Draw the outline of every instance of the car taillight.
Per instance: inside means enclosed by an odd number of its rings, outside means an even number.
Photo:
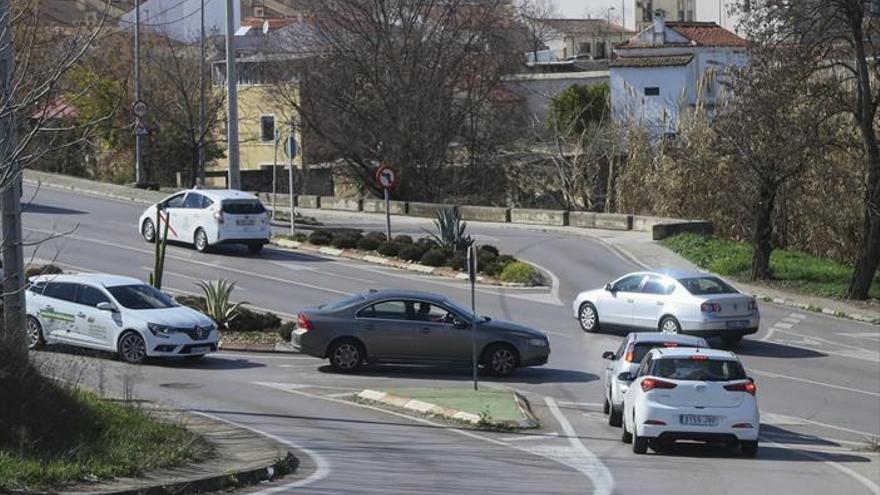
[[[701,312],[708,313],[720,312],[721,308],[720,304],[714,303],[710,303],[702,303],[700,307]]]
[[[758,309],[757,302],[757,301],[753,299],[748,304],[748,309],[754,311]]]
[[[314,330],[314,326],[304,313],[299,313],[297,319],[297,328],[308,331],[309,330]]]
[[[632,363],[634,362],[635,355],[634,350],[634,344],[630,343],[627,348],[626,351],[624,358],[625,362]]]
[[[217,222],[221,224],[224,223],[224,216],[222,210],[218,209],[213,212],[213,214],[214,218],[218,221]]]
[[[643,392],[647,392],[654,389],[672,389],[676,388],[676,384],[652,378],[646,378],[642,380],[641,385]]]
[[[723,387],[728,391],[741,392],[745,392],[755,396],[757,391],[757,387],[755,383],[750,380],[750,381],[727,385]]]

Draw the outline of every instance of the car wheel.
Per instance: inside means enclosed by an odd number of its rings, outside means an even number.
[[[584,332],[596,332],[599,328],[599,320],[597,311],[595,307],[592,303],[587,302],[582,304],[579,311],[579,323]]]
[[[198,228],[195,233],[194,238],[194,244],[197,251],[202,252],[206,252],[209,247],[208,239],[205,232],[202,228]]]
[[[120,338],[118,346],[118,352],[123,361],[132,364],[140,364],[146,357],[146,345],[142,336],[134,331],[128,331]]]
[[[724,343],[728,345],[735,345],[739,343],[743,338],[745,336],[741,335],[722,335],[721,338]]]
[[[484,365],[492,375],[501,377],[510,375],[516,370],[518,363],[518,357],[515,349],[508,345],[494,345],[486,351]]]
[[[740,444],[740,448],[743,455],[749,457],[755,457],[759,449],[758,445],[758,441],[741,441]]]
[[[677,334],[681,332],[681,328],[679,323],[674,317],[670,316],[665,316],[660,322],[659,328],[662,333]]]
[[[247,245],[248,252],[251,254],[257,254],[261,252],[263,248],[263,244],[261,243],[252,243]]]
[[[332,344],[328,352],[330,363],[333,369],[338,372],[347,373],[356,371],[361,367],[365,359],[365,353],[362,346],[358,342],[351,340],[342,340]]]
[[[146,219],[142,226],[142,235],[145,241],[149,243],[155,242],[156,238],[156,231],[154,223],[151,219]]]
[[[609,402],[607,398],[606,397],[603,401],[603,414],[604,414],[608,415],[610,411],[610,406]]]
[[[614,427],[618,427],[622,426],[623,421],[622,420],[623,414],[622,409],[614,407],[612,403],[608,417],[608,425]]]
[[[41,324],[34,316],[28,316],[26,323],[28,346],[29,349],[39,349],[45,344]]]
[[[621,441],[625,444],[627,444],[631,443],[633,439],[632,435],[628,430],[625,421],[622,421],[621,425],[622,427]]]
[[[649,443],[649,439],[638,435],[634,427],[634,430],[631,435],[632,445],[632,449],[635,454],[646,454],[648,449]]]

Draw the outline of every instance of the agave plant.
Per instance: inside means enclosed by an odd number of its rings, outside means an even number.
[[[443,209],[438,211],[434,220],[434,224],[437,232],[428,232],[430,235],[440,246],[450,248],[457,252],[463,252],[472,244],[473,240],[471,237],[465,234],[467,224],[461,218],[458,208],[454,207]]]
[[[238,315],[240,307],[247,302],[231,303],[230,297],[236,283],[221,279],[214,282],[198,282],[198,286],[202,289],[205,299],[203,312],[215,321],[219,329],[228,329],[229,325]]]

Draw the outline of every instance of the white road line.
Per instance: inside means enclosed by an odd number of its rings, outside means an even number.
[[[599,407],[603,407],[603,403],[582,402],[558,401],[557,400],[557,404],[561,406],[580,407],[592,408]]]
[[[265,353],[242,354],[230,351],[223,351],[222,348],[219,352],[211,355],[213,357],[229,357],[242,358],[265,359],[288,360],[311,360],[320,361],[319,359],[310,356],[296,355],[282,355],[282,356]]]
[[[823,456],[809,451],[803,450],[803,447],[791,447],[774,442],[768,442],[773,446],[791,451],[795,453],[821,462],[829,466],[854,479],[866,488],[871,493],[875,495],[880,495],[880,487],[875,483],[866,477],[847,467],[837,462],[829,460]]]
[[[180,273],[167,270],[163,270],[163,275],[169,275],[175,277],[193,281],[196,282],[203,282],[207,279],[203,279],[196,277],[194,277]],[[236,282],[235,289],[245,292],[250,291]],[[144,266],[140,266],[139,268],[150,272],[153,268]]]
[[[804,335],[791,331],[780,329],[777,330],[782,333],[798,337],[806,340],[810,340],[823,343],[828,345],[840,347],[845,349],[849,349],[857,351],[865,351],[864,347],[847,344],[841,344],[841,343],[825,339],[808,335]]]
[[[609,470],[593,452],[586,448],[579,438],[576,431],[564,416],[555,400],[551,397],[545,397],[544,400],[552,414],[562,429],[564,434],[568,437],[569,442],[574,449],[580,452],[587,464],[587,472],[594,485],[594,495],[610,495],[613,490],[613,479]]]
[[[311,458],[315,465],[315,471],[308,478],[303,479],[251,493],[250,495],[269,495],[312,484],[323,479],[329,475],[331,471],[330,465],[323,457],[313,450],[309,449],[270,433],[266,432],[226,419],[210,414],[198,411],[190,411],[193,413],[238,427],[260,435],[304,453]]]
[[[862,390],[844,386],[820,382],[803,378],[766,371],[753,369],[749,370],[755,374],[772,378],[778,378],[801,382],[845,391],[855,393],[876,397],[880,397],[880,393]]]
[[[789,316],[793,318],[799,319],[802,320],[807,318],[807,315],[799,313],[791,313]]]
[[[794,326],[793,325],[792,323],[776,322],[773,326],[777,328],[786,329],[790,329]]]
[[[872,340],[880,340],[880,332],[853,332],[849,333],[840,333],[836,335],[853,338],[859,339],[857,338],[866,338]]]
[[[498,440],[505,442],[516,442],[521,441],[536,440],[555,439],[559,437],[559,434],[554,432],[555,433],[539,434],[521,434],[509,437],[497,437]]]
[[[772,413],[766,413],[766,416],[769,416],[767,423],[770,424],[783,424],[792,425],[803,424],[803,423],[844,432],[849,433],[867,438],[873,438],[877,436],[877,434],[847,428],[802,418]]]
[[[551,294],[552,300],[554,304],[560,306],[564,306],[564,305],[559,296],[560,286],[560,281],[556,275],[551,271],[531,261],[527,262],[535,266],[549,275],[551,279]]]
[[[799,323],[803,320],[802,319],[789,316],[790,317],[783,318],[782,321],[785,322],[795,324]]]
[[[298,271],[318,272],[316,269],[308,267],[303,267],[300,265],[289,263],[285,263],[269,260],[269,263],[289,270]],[[341,278],[364,283],[369,284],[376,284],[377,282],[373,280],[364,279],[341,274],[335,272],[331,273],[327,272],[323,272],[322,275],[329,275],[335,278]]]
[[[766,334],[758,340],[765,342],[769,341],[772,337],[775,331],[775,328],[770,327],[772,328],[769,328]]]

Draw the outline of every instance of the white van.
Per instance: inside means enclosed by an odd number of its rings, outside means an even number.
[[[164,234],[166,218],[169,219],[168,240],[193,244],[198,251],[203,252],[218,244],[245,244],[251,253],[258,253],[269,241],[271,234],[268,212],[258,198],[251,194],[235,190],[224,190],[192,189],[177,193],[150,207],[140,216],[138,227],[141,234],[147,242],[154,242],[158,236]],[[161,226],[157,229],[157,208],[162,214]]]

